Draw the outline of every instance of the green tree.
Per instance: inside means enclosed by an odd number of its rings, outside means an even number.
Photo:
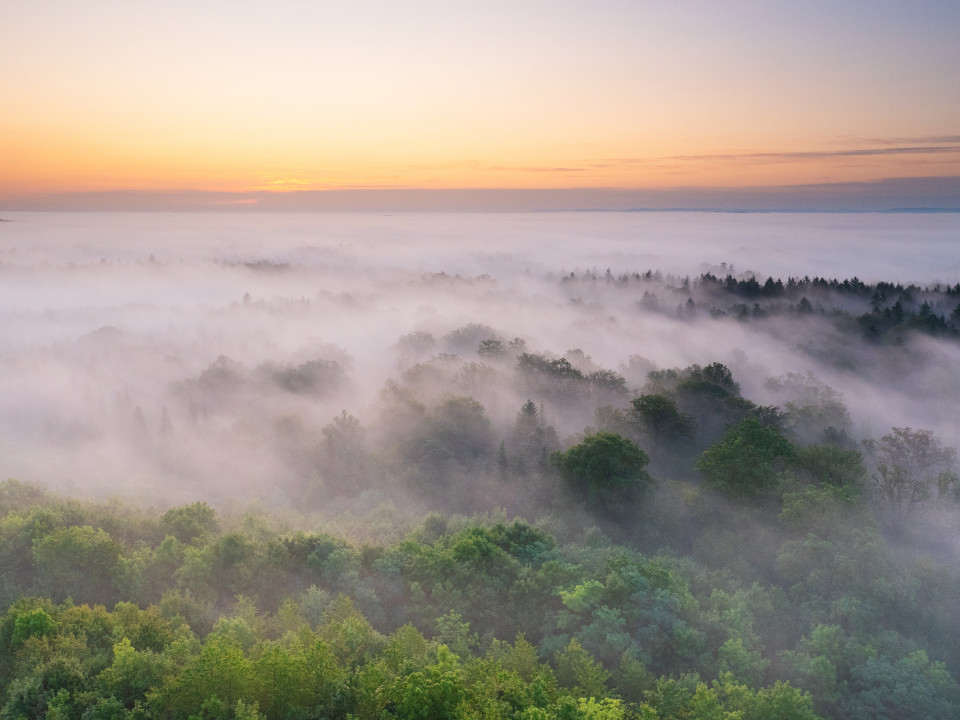
[[[140,652],[135,649],[128,638],[124,638],[113,646],[113,660],[110,666],[103,670],[97,677],[97,685],[104,696],[113,697],[120,701],[125,708],[132,709],[137,702],[144,702],[148,691],[160,685],[164,676],[172,673],[173,667],[170,657],[150,650]]]
[[[728,427],[747,417],[759,417],[766,424],[779,424],[779,411],[772,408],[758,407],[752,402],[741,396],[739,384],[734,381],[731,371],[719,362],[703,367],[695,364],[681,370],[675,369],[650,372],[643,389],[644,393],[666,396],[675,401],[677,408],[695,419],[698,442],[704,445],[716,441]]]
[[[338,490],[356,493],[370,484],[370,474],[368,456],[366,448],[366,433],[359,420],[345,411],[333,418],[332,422],[322,429],[323,439],[320,443],[318,457],[320,474],[326,484]]]
[[[591,508],[612,511],[622,503],[631,501],[644,489],[651,484],[652,480],[645,470],[650,459],[634,442],[615,434],[602,432],[587,437],[580,443],[563,452],[556,452],[551,455],[551,460],[570,490]]]
[[[437,650],[437,661],[423,670],[414,672],[408,675],[393,688],[393,697],[396,717],[414,720],[446,720],[454,716],[457,708],[464,696],[464,689],[459,664],[456,656],[441,644]]]
[[[528,400],[521,408],[517,414],[510,436],[510,453],[513,457],[515,469],[520,475],[524,475],[533,470],[542,469],[541,465],[548,452],[557,446],[556,434],[553,428],[545,424],[540,410],[532,400]]]
[[[493,338],[481,341],[476,352],[481,356],[496,359],[502,358],[506,353],[506,348],[505,343],[501,340]]]
[[[713,688],[727,713],[727,717],[740,717],[744,720],[767,720],[774,717],[780,720],[820,720],[814,710],[812,696],[779,680],[772,686],[754,691],[746,686],[737,682],[731,674],[724,674],[720,680],[713,683]]]
[[[322,623],[318,630],[318,635],[331,650],[339,663],[343,665],[355,666],[364,662],[379,651],[383,644],[383,638],[347,597],[340,595],[325,610]]]
[[[849,691],[840,702],[840,716],[854,720],[880,720],[903,718],[919,718],[946,719],[960,717],[960,688],[942,663],[930,661],[925,652],[917,651],[895,661],[885,657],[872,657],[852,670]]]
[[[31,506],[38,504],[46,497],[45,492],[37,486],[11,479],[0,482],[0,515],[5,516],[14,511],[24,511]]]
[[[403,442],[401,449],[403,459],[407,464],[406,472],[409,479],[423,491],[434,492],[441,483],[451,489],[456,475],[477,470],[477,466],[494,456],[496,446],[491,424],[481,404],[471,398],[461,397],[450,397],[443,401],[418,423],[408,439]]]
[[[756,496],[771,493],[778,485],[778,473],[784,470],[795,454],[795,449],[778,428],[764,425],[757,418],[749,417],[727,430],[719,441],[710,446],[702,455],[695,467],[706,476],[708,485],[728,495],[736,497]]]
[[[619,699],[609,698],[604,698],[598,702],[593,696],[588,698],[580,698],[578,701],[578,709],[581,716],[584,720],[622,720],[625,716],[625,711]]]
[[[436,341],[431,333],[424,331],[415,331],[404,335],[399,338],[396,344],[400,363],[404,365],[416,361],[429,355],[434,349],[436,345]]]
[[[852,424],[841,394],[822,382],[811,373],[802,374],[793,372],[768,379],[765,384],[766,389],[772,392],[784,409],[784,426],[793,436],[804,442],[822,442],[831,437],[845,437]]]
[[[199,655],[193,656],[180,672],[170,676],[157,692],[151,694],[150,706],[157,716],[168,717],[181,717],[214,710],[207,702],[216,697],[225,708],[233,708],[239,700],[254,701],[255,678],[252,665],[236,642],[222,635],[213,634],[208,637]],[[213,712],[213,717],[229,717],[227,710],[222,713]]]
[[[944,447],[941,441],[928,430],[913,430],[909,427],[893,428],[893,432],[882,437],[880,441],[868,443],[868,447],[874,452],[877,464],[873,479],[875,495],[884,505],[888,518],[895,527],[902,528],[908,516],[914,509],[933,499],[955,498],[960,485],[960,480],[955,471],[957,457],[956,450],[951,447]]]
[[[867,478],[867,471],[863,463],[863,458],[860,452],[833,445],[809,445],[796,450],[796,463],[801,479],[842,490],[852,498],[856,498],[865,486]]]
[[[729,638],[718,650],[718,668],[721,674],[729,672],[736,680],[754,688],[758,687],[762,681],[764,673],[769,665],[769,661],[763,658],[759,650],[749,648],[742,638]]]
[[[55,628],[55,622],[47,612],[39,607],[16,615],[14,629],[10,641],[11,646],[17,646],[25,642],[28,637],[40,637],[52,633]]]
[[[170,509],[160,518],[160,524],[164,531],[183,543],[189,543],[199,536],[217,533],[219,526],[215,511],[203,502],[197,502],[190,504]]]
[[[113,595],[114,576],[120,556],[121,545],[102,529],[94,529],[88,525],[80,526],[72,525],[54,531],[34,541],[33,546],[34,560],[51,595],[60,599],[71,596],[75,599],[96,602],[108,602]]]
[[[581,696],[585,697],[604,698],[608,693],[607,683],[611,674],[600,664],[596,661],[590,653],[583,649],[577,640],[571,639],[565,649],[556,654],[555,659],[557,679],[560,685],[574,691]]]
[[[657,394],[646,394],[632,400],[628,416],[631,422],[636,428],[641,436],[650,438],[655,454],[668,445],[675,445],[692,440],[696,429],[696,420],[691,416],[679,411],[675,402],[666,396]]]

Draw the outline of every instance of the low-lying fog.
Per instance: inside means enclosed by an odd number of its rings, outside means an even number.
[[[280,507],[296,503],[290,490],[325,472],[291,445],[311,448],[323,439],[323,429],[344,410],[373,432],[370,442],[389,442],[400,392],[428,406],[449,395],[471,396],[482,404],[498,440],[505,437],[524,401],[534,399],[562,440],[592,424],[597,403],[625,405],[640,390],[648,370],[722,362],[732,370],[746,397],[763,404],[780,402],[764,386],[770,376],[809,372],[844,396],[856,438],[879,437],[896,425],[932,429],[947,445],[960,446],[960,339],[917,334],[900,343],[873,343],[836,327],[834,309],[862,313],[828,292],[810,299],[816,311],[802,316],[764,312],[767,301],[758,299],[755,319],[682,310],[688,298],[698,301],[700,274],[781,279],[821,276],[930,286],[960,282],[960,215],[644,213],[420,214],[233,214],[7,213],[0,229],[0,474],[82,495],[137,497],[162,503],[258,496]],[[573,408],[540,396],[516,378],[517,337],[529,352],[567,360],[584,372],[607,369],[624,376],[629,393]],[[483,340],[501,340],[504,353],[477,353]],[[933,310],[949,318],[954,306],[942,305]]]

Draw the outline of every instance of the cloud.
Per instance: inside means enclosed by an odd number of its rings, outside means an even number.
[[[863,157],[886,157],[932,155],[951,155],[960,153],[960,136],[930,136],[913,138],[864,140],[873,147],[848,147],[833,150],[760,152],[735,152],[639,157],[604,158],[587,162],[580,166],[472,166],[492,171],[503,172],[545,174],[574,174],[607,169],[627,165],[643,165],[654,166],[660,172],[680,171],[690,163],[720,162],[725,163],[753,164],[805,162],[821,160]]]
[[[862,140],[865,144],[878,145],[911,145],[932,144],[936,145],[960,143],[960,135],[936,135],[932,136],[925,136],[890,138],[871,138]]]
[[[586,171],[591,168],[579,167],[519,167],[497,166],[489,168],[496,171],[519,172],[542,173],[573,173]]]
[[[650,164],[664,162],[692,162],[715,161],[745,162],[756,161],[787,162],[833,158],[887,156],[927,154],[960,153],[960,144],[953,145],[920,145],[891,147],[851,148],[840,150],[774,152],[749,152],[717,153],[690,155],[680,155],[644,158],[605,158],[598,167],[606,167],[616,164]]]

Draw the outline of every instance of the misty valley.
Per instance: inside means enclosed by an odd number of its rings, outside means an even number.
[[[460,718],[575,719],[960,718],[960,291],[960,215],[657,213],[375,214],[235,214],[9,213],[0,227],[0,541],[0,720],[24,718]]]

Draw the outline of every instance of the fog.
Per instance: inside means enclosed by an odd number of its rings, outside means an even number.
[[[932,429],[947,445],[960,446],[960,344],[955,337],[910,333],[901,342],[873,343],[837,327],[835,310],[860,315],[865,307],[835,292],[808,298],[817,311],[800,316],[787,311],[752,320],[705,310],[708,300],[695,281],[704,273],[739,278],[854,278],[928,287],[960,282],[960,214],[612,213],[422,214],[5,213],[0,230],[0,474],[80,496],[113,496],[163,504],[204,499],[216,505],[252,497],[278,508],[298,507],[305,497],[322,506],[330,464],[317,459],[325,428],[345,411],[358,420],[372,452],[387,449],[407,432],[402,402],[422,403],[428,414],[448,397],[468,395],[483,405],[495,444],[506,438],[524,401],[537,402],[561,446],[595,423],[595,409],[601,405],[626,406],[645,383],[647,370],[725,363],[747,397],[762,405],[789,401],[769,388],[768,378],[806,372],[843,395],[855,440],[881,436],[896,425]],[[626,379],[626,392],[607,392],[599,385],[571,401],[518,375],[519,337],[527,352],[567,360],[584,374],[609,369]],[[355,477],[356,492],[416,493],[417,482],[381,464],[376,486]],[[503,353],[477,353],[483,340],[501,340]],[[942,303],[933,312],[949,317],[955,307]],[[704,308],[683,313],[688,296]],[[510,497],[485,497],[492,507]]]

